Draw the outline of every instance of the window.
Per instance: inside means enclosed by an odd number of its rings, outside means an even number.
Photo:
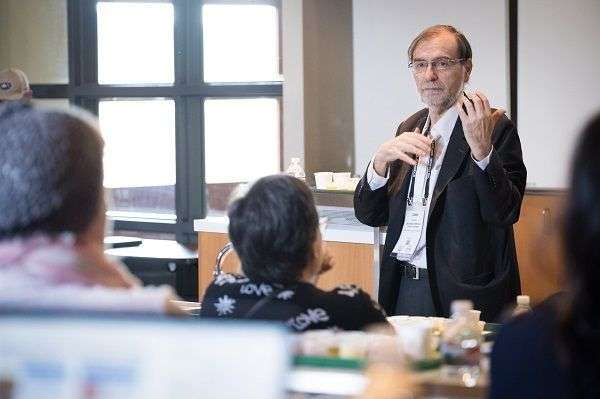
[[[99,105],[99,116],[100,128],[105,142],[104,155],[104,185],[109,193],[110,203],[109,217],[139,217],[149,219],[176,220],[175,194],[176,174],[175,139],[175,105],[173,100],[165,99],[118,99],[116,100],[100,100]],[[141,151],[131,152],[138,147]]]
[[[230,5],[208,4],[203,6],[204,68],[205,82],[237,82],[270,81],[281,80],[279,66],[278,13],[276,7],[267,5]]]
[[[129,3],[99,1],[96,8],[97,14],[98,84],[174,84],[174,9],[172,4],[166,3]]]
[[[105,186],[110,194],[108,216],[115,220],[115,229],[174,233],[180,242],[194,241],[193,221],[209,212],[221,212],[225,209],[229,194],[237,185],[281,170],[281,129],[280,6],[279,0],[101,0],[94,1],[68,0],[69,33],[69,91],[71,101],[98,115],[105,144]]]

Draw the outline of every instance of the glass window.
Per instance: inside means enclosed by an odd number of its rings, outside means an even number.
[[[174,80],[174,12],[173,5],[169,3],[119,2],[97,2],[98,59],[98,83],[103,84],[172,84]]]
[[[105,141],[104,158],[104,185],[110,192],[109,215],[114,216],[137,217],[168,219],[175,219],[175,192],[176,174],[175,151],[175,104],[173,100],[163,99],[154,99],[128,100],[103,100],[99,102],[99,118],[101,131]]]
[[[249,99],[207,99],[204,104],[205,116],[205,171],[209,211],[224,210],[231,192],[239,183],[244,183],[269,174],[278,173],[280,169],[280,121],[278,100],[273,98],[253,98]]]
[[[269,5],[243,5],[221,4],[208,4],[203,7],[204,72],[204,81],[209,82],[233,82],[276,81],[281,80],[279,68],[279,25],[277,8]]]
[[[87,0],[68,2],[68,20],[74,22],[68,31],[69,42],[78,43],[83,51],[71,60],[70,81],[65,95],[72,94],[73,103],[97,113],[105,143],[104,162],[104,184],[109,195],[108,214],[115,222],[115,230],[162,232],[175,235],[179,242],[194,241],[197,237],[190,222],[218,209],[224,210],[231,192],[238,185],[265,175],[279,172],[281,167],[281,107],[282,89],[280,35],[282,0]],[[201,52],[185,54],[175,73],[176,50],[189,50],[190,46]],[[47,96],[64,96],[54,91]],[[83,50],[97,48],[97,53]]]

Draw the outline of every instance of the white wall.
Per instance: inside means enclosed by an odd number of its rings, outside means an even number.
[[[539,188],[566,188],[570,160],[576,138],[582,126],[594,112],[600,111],[600,26],[600,0],[579,0],[567,2],[560,0],[529,0],[519,2],[518,123],[524,151],[524,158],[528,171],[528,186]]]
[[[8,56],[8,41],[7,39],[9,30],[8,27],[8,2],[0,0],[0,70],[4,70],[10,66]]]
[[[506,0],[463,0],[459,1],[433,0],[425,2],[414,2],[391,0],[353,0],[354,51],[354,101],[356,172],[362,174],[373,153],[382,142],[392,137],[399,123],[423,106],[418,99],[411,73],[408,69],[406,51],[413,38],[426,27],[441,23],[454,25],[466,35],[472,45],[474,68],[468,90],[480,89],[488,95],[492,106],[508,109],[509,90],[508,71],[508,12]]]
[[[27,75],[31,83],[68,83],[67,13],[66,0],[1,0],[0,12],[4,13],[0,18],[0,57],[0,68],[15,67],[23,70]]]
[[[282,51],[284,80],[283,85],[283,159],[284,171],[292,157],[299,157],[303,160],[305,159],[304,148],[304,79],[303,56],[303,17],[302,0],[284,0],[282,4]]]

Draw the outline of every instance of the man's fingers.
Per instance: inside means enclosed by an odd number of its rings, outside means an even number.
[[[414,158],[414,156],[423,157],[429,154],[432,140],[430,137],[426,137],[420,134],[420,128],[417,127],[412,131],[402,133],[386,145],[386,159],[391,161],[397,159],[405,162],[411,165],[416,165],[417,162]]]
[[[483,103],[480,97],[475,94],[474,93],[471,97],[477,117],[482,117],[486,114],[484,114],[485,111]]]
[[[463,103],[467,111],[466,113],[468,117],[475,114],[475,110],[473,104],[471,100],[467,95],[468,94],[464,93]]]
[[[390,153],[390,158],[395,159],[399,159],[407,162],[407,158],[412,160],[414,156],[421,157],[426,155],[428,150],[424,150],[411,143],[407,142],[403,142],[401,143],[397,143],[389,149]]]
[[[424,148],[420,146],[415,145],[411,143],[405,143],[402,149],[404,153],[412,154],[416,155],[420,157],[426,156],[429,150],[429,147]]]
[[[484,110],[486,113],[491,111],[491,108],[488,100],[486,96],[482,92],[477,90],[475,93],[476,97],[477,96],[481,99],[484,109]]]
[[[431,144],[431,139],[423,137],[424,136],[420,135],[416,136],[407,136],[401,141],[397,143],[401,147],[405,146],[407,151],[412,152],[418,155],[423,155],[416,152],[411,150],[415,149],[421,151],[425,153],[429,151]]]
[[[402,152],[400,153],[399,154],[398,159],[399,159],[413,166],[417,164],[417,163],[418,162],[407,154]]]
[[[460,98],[456,105],[459,115],[460,118],[464,125],[464,123],[467,119],[468,121],[468,116],[464,109],[463,110],[463,105],[466,100],[464,98]]]
[[[403,137],[401,138],[421,142],[428,146],[429,145],[430,145],[432,140],[431,137],[425,136],[423,134],[412,132],[407,132],[401,136]]]

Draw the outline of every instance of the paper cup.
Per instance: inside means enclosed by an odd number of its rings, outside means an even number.
[[[332,184],[333,178],[333,173],[331,172],[314,172],[316,188],[319,189],[326,189]]]
[[[405,354],[413,360],[425,359],[431,357],[434,350],[433,345],[431,323],[426,320],[411,320],[395,324],[393,326],[397,334],[397,338],[401,344]]]

